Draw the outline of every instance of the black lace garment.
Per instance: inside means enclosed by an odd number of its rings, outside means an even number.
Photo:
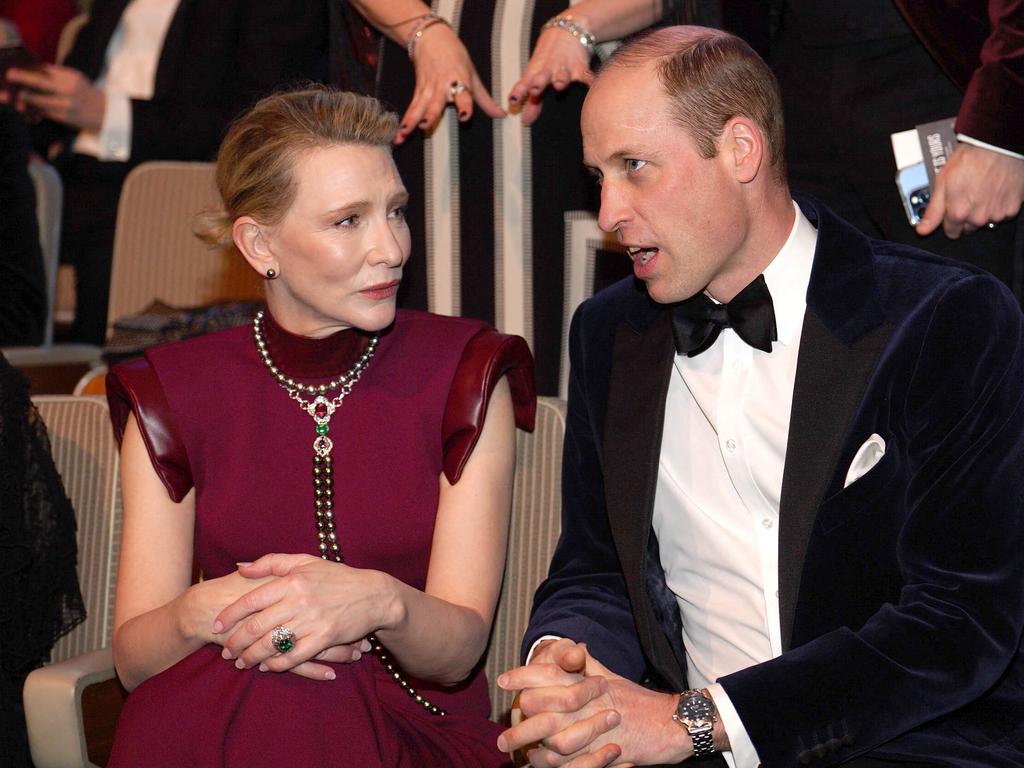
[[[77,578],[76,518],[50,454],[50,445],[45,426],[28,397],[26,379],[0,355],[0,751],[5,766],[30,766],[22,705],[22,685],[27,674],[47,660],[54,642],[84,620],[85,612]]]

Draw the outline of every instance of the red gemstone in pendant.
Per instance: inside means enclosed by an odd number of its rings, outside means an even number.
[[[321,401],[322,402],[317,402],[314,408],[314,416],[319,419],[327,418],[328,412],[328,407],[326,403]]]

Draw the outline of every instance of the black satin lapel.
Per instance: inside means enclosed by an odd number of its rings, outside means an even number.
[[[615,335],[603,445],[606,505],[610,523],[633,606],[641,644],[649,659],[666,679],[679,678],[678,666],[671,648],[650,605],[645,580],[645,569],[659,460],[665,401],[674,353],[669,314],[666,310],[641,335],[623,323]]]
[[[817,511],[836,469],[836,463],[853,417],[862,400],[865,388],[891,331],[890,325],[877,326],[849,347],[833,335],[809,308],[804,321],[794,388],[790,427],[780,502],[779,558],[780,614],[783,651],[790,647],[794,618],[805,554]]]

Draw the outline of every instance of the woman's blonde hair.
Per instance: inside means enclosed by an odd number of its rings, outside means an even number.
[[[250,216],[262,223],[273,224],[279,222],[293,202],[297,191],[294,170],[298,155],[310,150],[332,146],[355,144],[389,149],[397,128],[398,116],[384,109],[377,99],[325,87],[310,87],[302,89],[276,93],[261,100],[231,125],[220,147],[217,158],[216,182],[222,202],[222,207],[200,214],[195,235],[210,245],[233,249],[232,225],[240,216]]]

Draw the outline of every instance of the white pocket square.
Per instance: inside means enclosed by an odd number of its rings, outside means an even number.
[[[885,453],[885,442],[880,435],[873,433],[860,447],[853,458],[845,479],[844,488],[861,478],[881,460]]]

